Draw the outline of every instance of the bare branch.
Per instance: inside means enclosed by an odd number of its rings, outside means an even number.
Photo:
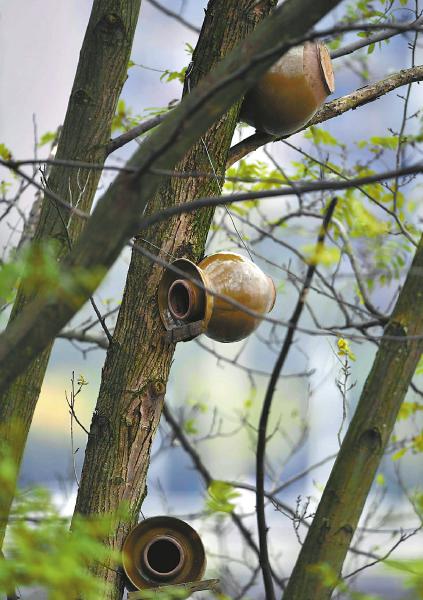
[[[263,403],[259,422],[257,446],[256,473],[256,500],[257,522],[259,537],[260,559],[267,599],[271,600],[275,598],[268,554],[267,533],[264,498],[265,472],[265,459],[267,436],[267,426],[272,402],[277,383],[292,344],[297,325],[301,317],[307,295],[316,267],[315,263],[309,266],[299,298],[290,320],[291,324],[288,330],[280,353],[276,362],[268,385]],[[318,236],[316,247],[316,254],[323,246],[324,241],[337,201],[336,197],[330,203],[326,213],[322,228]]]
[[[109,342],[105,336],[91,335],[83,332],[83,331],[70,330],[66,330],[59,333],[57,337],[63,339],[71,340],[84,343],[93,344],[97,345],[101,348],[106,349],[109,347]]]
[[[405,32],[391,29],[386,29],[365,38],[361,38],[355,42],[351,43],[331,52],[331,58],[336,59],[350,54],[360,49],[385,40]],[[412,30],[423,25],[423,17],[419,17],[419,18],[404,25],[407,29]]]
[[[402,533],[397,541],[389,550],[386,554],[377,559],[376,559],[371,562],[366,564],[343,576],[343,579],[347,579],[352,577],[364,570],[382,562],[388,559],[390,555],[394,552],[398,546],[411,537],[415,536],[421,530],[423,526],[419,526],[419,527],[408,533]]]
[[[166,403],[163,404],[163,415],[166,421],[170,426],[175,437],[190,457],[196,470],[199,474],[207,487],[212,483],[213,477],[202,461],[200,456],[185,434]],[[246,528],[241,519],[235,512],[231,512],[230,515],[232,520],[247,544],[254,553],[259,557],[259,550],[249,530]],[[272,576],[278,579],[273,572]]]
[[[141,219],[140,227],[145,228],[179,214],[187,212],[192,212],[200,208],[214,206],[227,205],[235,202],[287,196],[300,193],[311,193],[325,191],[335,192],[341,190],[350,189],[369,184],[376,183],[390,179],[394,179],[398,176],[415,175],[423,172],[423,162],[421,162],[399,170],[394,169],[389,171],[360,178],[355,178],[344,180],[323,180],[312,182],[295,182],[295,191],[287,182],[286,187],[276,189],[232,194],[216,197],[217,196],[206,197],[187,203],[183,203],[176,206],[169,207],[148,217]]]
[[[141,123],[128,131],[125,132],[121,135],[111,140],[106,149],[106,154],[109,155],[115,151],[141,135],[149,131],[161,123],[167,116],[167,112],[160,115],[158,115]]]
[[[199,34],[201,30],[197,27],[185,19],[178,13],[169,9],[160,3],[156,0],[147,0],[150,4],[167,16],[174,19],[195,33]]]

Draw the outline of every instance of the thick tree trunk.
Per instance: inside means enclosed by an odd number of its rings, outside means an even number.
[[[356,410],[327,483],[316,514],[300,553],[283,598],[287,600],[329,600],[336,584],[328,586],[324,584],[318,572],[309,567],[324,563],[332,569],[336,579],[340,574],[344,560],[356,528],[374,477],[393,429],[400,406],[404,399],[423,350],[423,236],[385,332],[372,367],[367,379]],[[394,340],[392,335],[405,340]]]
[[[116,511],[125,501],[129,510],[129,520],[115,523],[106,542],[112,549],[120,549],[128,532],[137,522],[141,504],[146,493],[146,478],[149,465],[151,446],[159,421],[175,345],[166,344],[157,304],[157,289],[163,270],[134,251],[129,270],[125,290],[112,344],[108,353],[102,376],[102,382],[88,442],[75,512],[85,514],[99,514]],[[190,89],[267,14],[275,1],[269,0],[254,4],[249,0],[210,0],[197,48],[194,53],[190,81],[185,87]],[[205,209],[150,228],[136,241],[141,245],[148,243],[160,248],[159,255],[166,260],[169,256],[184,257],[196,261],[202,256],[213,212]],[[231,141],[238,116],[240,103],[238,101],[203,137],[177,166],[176,171],[212,171],[205,145],[218,175],[223,174]],[[167,206],[189,201],[203,195],[220,193],[215,182],[209,178],[173,179],[161,188],[150,203],[147,211],[151,214]],[[95,565],[95,572],[111,584],[110,598],[121,598],[123,586],[123,578],[110,568],[111,565]]]
[[[78,66],[56,154],[57,159],[77,160],[102,164],[106,158],[106,147],[110,139],[111,125],[121,90],[127,76],[127,68],[140,7],[141,0],[95,0],[81,50]],[[44,377],[51,350],[52,342],[14,382],[0,399],[0,425],[4,442],[11,442],[17,465],[20,465],[29,429]],[[81,210],[89,212],[102,171],[74,169],[54,165],[48,180],[49,188]],[[69,213],[45,196],[34,240],[56,241],[58,254],[63,256],[81,232],[84,221],[70,218]],[[19,290],[9,322],[13,322],[30,300],[23,291]],[[4,528],[12,499],[2,495],[0,530],[0,548],[3,540]]]

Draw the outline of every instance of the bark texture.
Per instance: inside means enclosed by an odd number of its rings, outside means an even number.
[[[329,600],[335,586],[325,586],[318,572],[311,566],[324,563],[330,566],[335,575],[339,575],[373,480],[394,426],[400,406],[404,399],[423,350],[423,236],[385,332],[363,390],[356,410],[327,483],[316,514],[301,550],[283,598],[287,600]],[[398,335],[402,342],[387,338]]]
[[[56,159],[77,160],[102,164],[106,159],[112,121],[121,90],[127,76],[127,68],[140,7],[141,0],[95,0],[93,6],[82,47],[72,90],[56,153]],[[46,370],[52,346],[52,341],[0,397],[0,424],[4,441],[13,442],[13,449],[18,466],[21,461],[27,436]],[[48,188],[80,209],[89,213],[101,173],[97,170],[73,169],[61,166],[53,166],[48,181]],[[81,232],[84,221],[69,217],[69,213],[46,196],[43,202],[33,241],[54,240],[57,244],[58,255],[63,256]],[[10,324],[16,319],[31,299],[20,289],[13,307]],[[3,496],[5,503],[0,506],[1,522],[5,524],[12,499]],[[0,547],[3,539],[4,527],[0,525]]]
[[[89,515],[116,511],[124,502],[129,510],[129,519],[124,522],[116,522],[105,543],[114,549],[120,549],[129,530],[136,524],[143,499],[146,493],[146,478],[149,465],[151,445],[159,422],[171,363],[175,346],[166,344],[157,304],[157,289],[163,270],[134,251],[129,269],[125,290],[112,344],[108,352],[95,413],[92,421],[75,512]],[[208,6],[199,41],[194,53],[190,79],[185,84],[185,94],[243,38],[254,28],[255,24],[267,14],[275,1],[271,0],[253,4],[248,0],[212,0]],[[165,259],[170,255],[198,261],[202,256],[213,213],[212,209],[204,209],[152,227],[137,238],[137,243],[150,249],[152,244],[160,248],[159,255]],[[240,106],[240,100],[216,122],[202,138],[176,167],[178,171],[211,171],[205,145],[218,175],[223,173]],[[189,201],[201,195],[219,193],[216,183],[208,178],[175,179],[160,188],[149,205],[147,213],[152,214],[167,206]],[[112,565],[95,565],[95,572],[111,584],[110,598],[120,598],[123,590],[123,578]]]

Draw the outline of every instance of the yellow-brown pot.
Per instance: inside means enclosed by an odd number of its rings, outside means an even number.
[[[206,565],[206,558],[204,548],[200,538],[196,531],[188,524],[174,517],[162,516],[157,516],[145,520],[138,524],[129,534],[125,541],[123,548],[123,567],[131,586],[137,589],[153,588],[164,585],[173,585],[197,581],[201,579],[204,573]]]
[[[290,49],[287,53],[280,58],[246,95],[241,108],[240,119],[246,122],[258,130],[277,136],[290,134],[302,128],[310,120],[329,94],[333,93],[335,89],[332,65],[328,49],[323,43],[313,41]]]
[[[158,297],[160,313],[164,326],[168,330],[180,327],[186,323],[202,322],[202,332],[212,339],[222,342],[232,342],[240,340],[251,334],[261,322],[261,318],[249,314],[218,296],[226,296],[260,315],[268,313],[274,305],[276,294],[272,279],[266,275],[252,262],[239,254],[228,252],[221,252],[206,257],[197,265],[186,259],[180,259],[173,262],[171,266],[184,273],[175,273],[170,267],[166,270],[160,283]]]

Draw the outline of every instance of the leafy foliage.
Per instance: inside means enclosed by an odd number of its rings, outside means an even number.
[[[348,341],[343,338],[339,338],[337,342],[338,352],[337,351],[338,356],[347,358],[353,361],[357,360],[355,355],[351,350]]]
[[[96,600],[105,593],[105,582],[94,577],[87,568],[88,563],[95,561],[105,562],[111,559],[118,565],[120,556],[110,554],[101,541],[110,529],[110,518],[92,519],[75,517],[70,533],[68,519],[63,517],[53,503],[48,491],[38,488],[19,492],[16,497],[9,523],[7,542],[6,558],[0,561],[0,591],[10,594],[17,588],[37,586],[43,588],[51,600],[67,600],[71,597],[83,597],[87,600]],[[12,451],[3,444],[0,447],[0,506],[2,502],[2,496],[13,486],[17,475]]]
[[[48,298],[60,298],[69,303],[78,303],[81,293],[92,286],[101,278],[103,271],[99,269],[89,270],[82,268],[76,269],[73,276],[59,264],[57,257],[56,245],[52,242],[40,242],[25,249],[6,263],[2,263],[0,267],[0,302],[10,302],[13,298],[20,281],[26,293],[30,295],[35,293]]]
[[[56,139],[57,135],[57,130],[55,131],[49,131],[44,133],[41,137],[38,143],[38,146],[41,147],[52,142]]]
[[[12,156],[12,154],[11,152],[4,143],[0,143],[0,157],[4,159],[5,160],[11,160]]]

